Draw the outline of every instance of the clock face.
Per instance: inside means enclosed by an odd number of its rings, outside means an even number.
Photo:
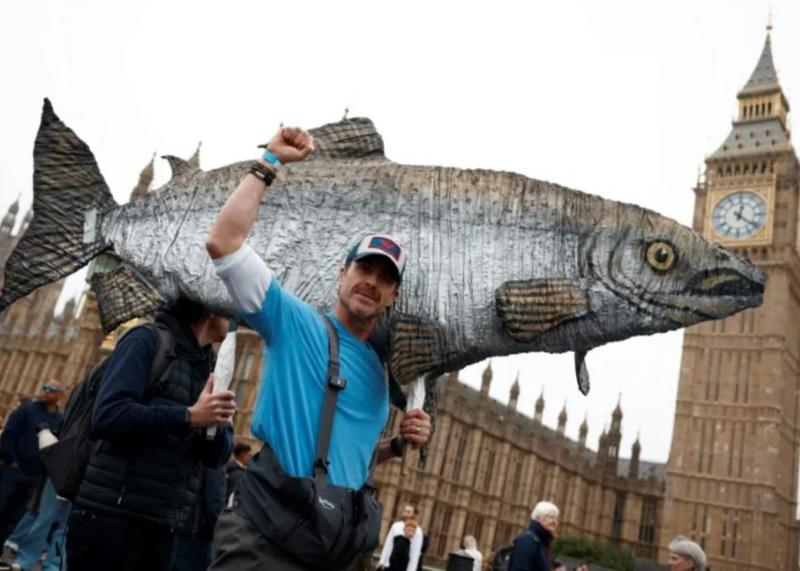
[[[765,225],[767,209],[764,199],[756,193],[745,191],[739,191],[726,196],[715,206],[712,219],[714,228],[719,235],[729,239],[744,239],[751,236]]]

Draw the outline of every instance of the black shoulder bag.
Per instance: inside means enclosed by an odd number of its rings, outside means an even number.
[[[310,569],[342,569],[347,567],[359,556],[374,549],[379,543],[382,512],[382,506],[373,497],[374,472],[377,459],[377,445],[373,454],[366,484],[357,491],[328,483],[328,455],[338,394],[346,388],[346,380],[339,376],[338,346],[340,342],[335,328],[328,316],[323,316],[329,335],[329,361],[312,477],[297,478],[287,475],[269,444],[265,442],[263,448],[249,463],[240,483],[235,502],[270,542],[297,562]]]

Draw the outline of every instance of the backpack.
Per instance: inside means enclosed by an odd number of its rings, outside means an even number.
[[[491,571],[508,571],[510,567],[512,551],[514,546],[513,541],[512,544],[498,548],[491,566]]]
[[[66,405],[58,441],[40,450],[40,456],[47,475],[52,481],[57,494],[66,499],[74,501],[97,441],[91,434],[91,421],[96,398],[109,358],[106,358],[103,362],[95,366],[89,373],[74,389]],[[163,323],[156,322],[132,328],[151,327],[156,334],[156,343],[149,384],[149,392],[167,380],[175,357],[175,339],[169,327]]]

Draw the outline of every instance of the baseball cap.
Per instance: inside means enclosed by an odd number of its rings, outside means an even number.
[[[359,240],[347,255],[346,264],[369,256],[376,255],[382,256],[390,260],[397,271],[397,275],[398,283],[402,281],[403,274],[406,263],[406,253],[395,238],[389,235],[379,234],[368,234]]]

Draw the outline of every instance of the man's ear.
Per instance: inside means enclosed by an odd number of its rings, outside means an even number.
[[[338,278],[340,282],[341,282],[346,272],[346,267],[344,266],[342,266],[339,271]]]

